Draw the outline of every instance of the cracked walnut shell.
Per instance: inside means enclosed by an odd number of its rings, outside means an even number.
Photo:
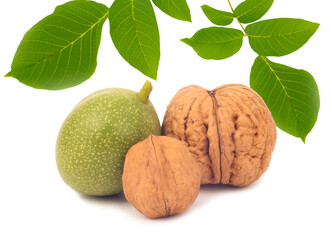
[[[129,150],[126,156],[122,178],[124,194],[126,198],[136,209],[149,218],[155,218],[166,217],[183,212],[189,208],[197,197],[200,186],[200,170],[192,155],[181,141],[170,137],[150,135],[147,139],[136,144]]]
[[[245,186],[257,180],[267,169],[270,163],[271,155],[275,145],[276,139],[276,128],[275,123],[270,112],[262,98],[254,91],[248,87],[238,84],[227,84],[210,91],[200,87],[192,85],[179,90],[168,106],[164,117],[162,129],[162,134],[179,139],[184,142],[199,164],[201,171],[201,184],[229,184],[235,186]]]

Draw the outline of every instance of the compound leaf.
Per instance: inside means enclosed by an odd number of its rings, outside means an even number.
[[[210,59],[219,60],[224,59],[230,57],[240,50],[243,40],[244,35],[242,31],[236,29],[219,27],[211,27],[202,29],[195,33],[192,38],[187,38],[180,40],[193,48],[199,56],[205,59]]]
[[[186,1],[187,0],[152,0],[155,5],[161,10],[168,15],[176,19],[180,20],[187,21],[191,22],[191,17],[190,10]]]
[[[253,50],[260,55],[265,56],[281,56],[289,54],[297,50],[303,46],[317,30],[319,26],[319,24],[300,19],[284,18],[274,19],[266,20],[258,22],[248,25],[245,29],[245,31],[248,36],[250,45]]]
[[[203,11],[206,16],[213,24],[222,26],[226,26],[232,23],[234,17],[233,13],[229,12],[221,11],[206,5],[201,6],[201,7]]]
[[[147,76],[153,79],[157,79],[157,74],[160,57],[160,40],[158,27],[154,11],[151,2],[148,0],[115,0],[109,10],[110,34],[114,44],[121,56],[131,65]]]
[[[259,93],[266,103],[272,114],[277,126],[282,130],[296,137],[300,137],[304,143],[307,135],[312,129],[317,119],[320,105],[319,91],[316,83],[312,75],[305,71],[292,68],[281,64],[275,63],[262,56],[258,56],[255,61],[252,67],[250,77],[250,86],[258,93]]]
[[[245,23],[250,23],[258,20],[263,16],[265,15],[268,10],[269,10],[273,3],[273,0],[246,0],[237,6],[234,10],[234,14],[238,19],[240,22]]]
[[[108,8],[101,4],[91,1],[85,1],[81,0],[68,2],[55,8],[54,12],[33,26],[24,36],[17,50],[11,65],[11,70],[6,76],[17,78],[21,82],[29,86],[40,89],[58,90],[76,86],[91,77],[95,70],[97,63],[97,55],[100,43],[102,27],[108,15]]]

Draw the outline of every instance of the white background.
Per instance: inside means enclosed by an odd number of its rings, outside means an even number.
[[[217,185],[202,187],[199,196],[190,209],[184,213],[167,219],[151,220],[142,215],[128,203],[122,194],[113,197],[97,198],[83,196],[73,191],[63,182],[58,173],[55,160],[55,143],[58,131],[63,121],[75,105],[84,97],[97,90],[110,87],[119,87],[138,90],[147,78],[124,61],[113,46],[108,31],[108,22],[105,23],[96,72],[91,79],[77,87],[60,91],[37,90],[26,86],[11,78],[0,78],[0,239],[6,240],[17,239],[130,239],[218,239],[332,239],[332,199],[331,194],[332,174],[331,139],[332,135],[331,124],[332,82],[331,75],[332,35],[330,9],[326,0],[275,0],[274,5],[262,19],[281,17],[301,18],[322,24],[317,32],[304,47],[292,54],[281,58],[271,58],[271,60],[309,71],[315,78],[320,89],[321,105],[318,121],[304,144],[300,140],[278,130],[278,138],[270,167],[260,180],[248,187],[234,188]],[[199,58],[191,48],[179,41],[180,38],[191,37],[199,28],[211,26],[199,7],[205,3],[222,10],[229,10],[226,0],[188,0],[191,10],[193,23],[183,22],[170,18],[155,7],[161,38],[161,57],[158,81],[153,83],[154,89],[150,97],[162,121],[167,104],[179,89],[190,84],[196,84],[209,89],[228,83],[240,83],[248,85],[250,69],[256,55],[250,48],[246,38],[240,52],[228,59],[221,61],[209,61]],[[0,48],[0,76],[5,75],[10,69],[10,65],[17,47],[26,31],[38,21],[52,12],[56,5],[63,4],[64,0],[12,0],[0,2],[1,43]],[[112,1],[98,1],[110,6]],[[242,1],[232,0],[234,7]],[[240,28],[235,21],[231,26]]]

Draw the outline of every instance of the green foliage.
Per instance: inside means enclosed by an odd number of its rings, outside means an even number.
[[[213,24],[222,26],[226,26],[232,23],[234,18],[234,17],[233,13],[229,12],[223,11],[218,10],[207,5],[206,5],[201,6],[201,7],[203,11],[206,16]]]
[[[156,80],[160,56],[160,48],[158,27],[153,8],[149,0],[115,0],[111,7],[109,12],[110,32],[113,42],[118,51],[125,60],[131,65],[142,72],[144,74]]]
[[[35,88],[55,90],[76,86],[91,77],[95,70],[97,63],[97,56],[101,38],[102,28],[108,16],[110,25],[110,35],[116,48],[122,57],[132,66],[151,78],[156,80],[160,58],[160,40],[158,26],[153,7],[151,1],[165,13],[174,18],[191,22],[190,10],[186,0],[115,0],[110,8],[96,2],[85,0],[77,0],[68,2],[57,7],[52,14],[43,19],[30,29],[24,36],[17,50],[12,63],[11,70],[6,76],[17,78],[20,82]],[[243,30],[221,27],[214,27],[204,28],[198,31],[190,38],[185,38],[181,40],[192,47],[201,58],[218,60],[230,57],[239,51],[243,42],[243,37],[247,36],[251,47],[259,56],[255,61],[250,76],[250,86],[259,93],[266,102],[279,128],[294,136],[299,137],[304,141],[316,122],[319,108],[319,97],[318,88],[313,77],[306,71],[292,68],[270,61],[266,56],[283,56],[291,53],[302,47],[318,29],[319,24],[300,19],[286,18],[273,19],[256,22],[265,15],[272,5],[274,0],[245,0],[234,9],[228,0],[232,12],[219,10],[203,4],[202,9],[207,18],[215,25],[224,26],[231,24],[235,18]],[[250,23],[246,27],[242,25],[246,23]]]
[[[317,119],[320,103],[319,93],[317,85],[313,77],[310,73],[273,62],[262,56],[258,56],[255,61],[252,67],[250,77],[250,86],[263,98],[271,112],[278,127],[284,131],[296,137],[300,137],[304,142],[307,135],[312,129]]]
[[[241,48],[243,36],[247,36],[252,49],[259,55],[255,61],[250,74],[250,86],[262,96],[270,110],[278,127],[282,130],[296,137],[300,137],[304,142],[307,135],[312,129],[317,119],[320,102],[318,88],[314,79],[309,73],[303,70],[299,70],[283,65],[275,63],[267,59],[266,56],[283,56],[291,53],[302,47],[318,29],[319,24],[300,19],[284,18],[265,20],[259,22],[255,22],[263,16],[273,4],[273,0],[246,0],[238,5],[234,10],[229,0],[228,0],[232,13],[227,15],[224,11],[220,11],[205,5],[202,8],[205,14],[210,21],[216,25],[226,25],[232,22],[233,19],[228,20],[226,16],[231,16],[237,20],[243,31],[229,28],[221,28],[213,27],[201,29],[190,39],[183,39],[181,40],[191,46],[203,59],[223,59],[232,56]],[[251,23],[245,27],[241,24]]]
[[[246,0],[237,6],[234,11],[234,14],[238,20],[242,23],[250,23],[258,20],[269,10],[273,3],[273,0]]]
[[[219,60],[224,59],[230,57],[240,50],[243,40],[244,34],[240,30],[228,28],[218,27],[211,27],[209,28],[201,29],[191,38],[187,38],[180,40],[192,47],[196,52],[199,56],[205,59],[212,59]]]
[[[72,1],[57,7],[52,14],[44,18],[30,29],[24,36],[17,50],[12,63],[11,70],[6,76],[17,78],[21,82],[32,87],[42,89],[56,90],[63,89],[75,86],[88,79],[94,73],[97,63],[97,55],[101,37],[101,33],[102,27],[108,15],[108,8],[101,4],[90,1]]]
[[[152,0],[155,5],[162,11],[170,16],[179,20],[187,21],[191,22],[191,17],[190,10],[187,4],[186,0]]]
[[[297,50],[303,46],[316,31],[319,26],[319,24],[307,21],[301,19],[283,18],[277,19],[272,19],[259,22],[248,25],[245,30],[249,38],[250,45],[254,51],[260,55],[267,56],[283,56],[291,53]]]

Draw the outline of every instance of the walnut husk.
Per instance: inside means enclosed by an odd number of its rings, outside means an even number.
[[[237,84],[227,84],[210,91],[195,85],[188,86],[180,90],[171,101],[167,108],[163,121],[162,130],[162,134],[168,136],[181,140],[193,155],[200,166],[201,172],[201,184],[229,184],[235,186],[244,186],[250,184],[258,179],[267,169],[270,163],[271,157],[276,141],[276,128],[275,123],[270,112],[262,98],[253,90],[243,85]]]
[[[136,209],[149,218],[155,218],[166,217],[183,212],[191,206],[198,194],[200,186],[200,170],[193,156],[183,144],[183,143],[176,139],[164,136],[160,136],[150,135],[147,139],[134,145],[127,153],[124,165],[124,170],[122,179],[123,183],[123,190],[126,198]]]

